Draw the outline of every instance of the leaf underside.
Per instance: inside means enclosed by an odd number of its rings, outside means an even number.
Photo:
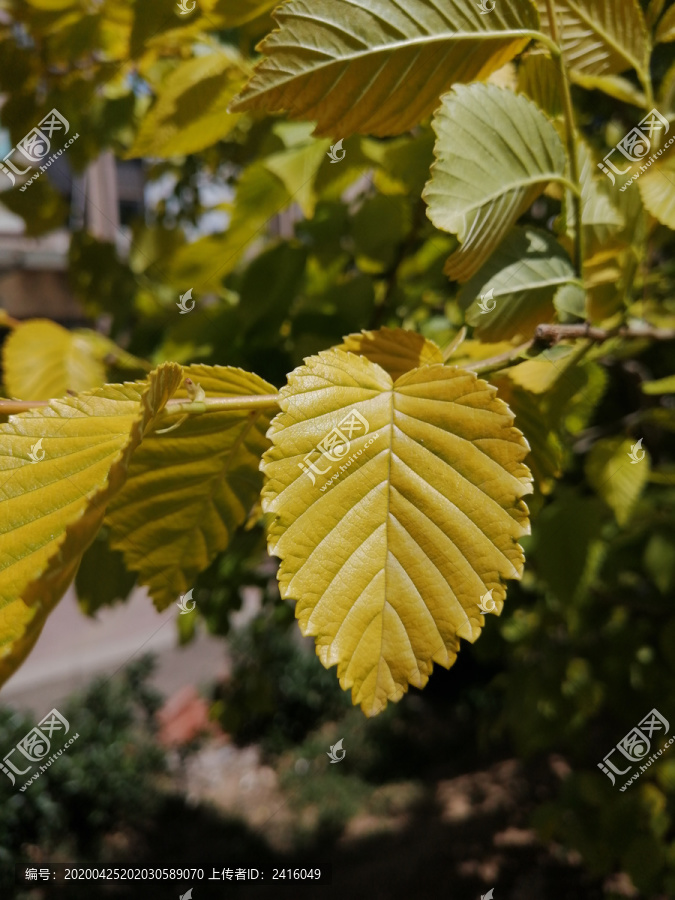
[[[122,552],[128,568],[139,573],[139,581],[147,586],[157,608],[164,609],[192,586],[195,579],[230,542],[233,532],[244,523],[263,486],[258,462],[270,443],[265,436],[271,416],[267,411],[215,411],[194,416],[167,434],[149,434],[132,458],[127,482],[111,504],[106,523],[110,528],[110,545]],[[275,388],[255,375],[233,368],[194,365],[184,368],[184,374],[201,385],[206,394],[223,397],[275,393]],[[186,397],[185,389],[176,392],[176,397]]]
[[[399,134],[420,123],[438,104],[438,97],[454,83],[484,79],[517,55],[538,29],[538,15],[532,0],[501,0],[489,16],[482,15],[475,0],[408,0],[404,5],[396,0],[369,0],[368,5],[349,0],[290,0],[273,13],[280,28],[267,37],[259,48],[265,55],[252,79],[232,105],[231,110],[287,111],[292,118],[317,119],[317,136],[347,137],[357,132],[383,136]]]
[[[281,413],[274,419],[269,434],[274,445],[264,456],[263,510],[269,518],[269,551],[281,558],[279,578],[282,597],[297,600],[296,613],[303,634],[316,636],[317,653],[326,668],[337,663],[340,682],[368,716],[381,712],[389,700],[399,700],[411,684],[423,688],[436,662],[449,668],[455,660],[460,638],[476,641],[484,621],[477,604],[489,588],[500,612],[505,594],[503,580],[521,577],[524,556],[517,540],[529,532],[528,512],[522,497],[532,491],[530,473],[522,461],[530,448],[513,423],[513,416],[491,386],[464,370],[434,364],[410,370],[394,383],[385,369],[365,358],[335,348],[312,357],[292,373],[280,396]],[[331,457],[314,449],[327,437]],[[302,471],[309,461],[325,474]],[[351,432],[349,446],[334,436]]]
[[[553,125],[530,99],[495,86],[475,84],[470,86],[457,86],[445,97],[432,123],[438,139],[435,148],[436,161],[423,195],[428,205],[428,216],[437,228],[457,236],[462,246],[447,259],[445,272],[452,279],[463,283],[473,276],[488,259],[515,223],[551,181],[561,181],[565,168],[565,151]]]

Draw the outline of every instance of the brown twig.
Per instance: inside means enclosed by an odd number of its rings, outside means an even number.
[[[605,330],[593,327],[588,324],[570,325],[555,325],[543,324],[538,326],[535,332],[535,340],[548,343],[556,343],[561,340],[582,338],[596,342],[603,342],[615,337],[661,341],[670,341],[675,340],[675,329],[661,329],[650,326],[639,328],[624,326],[610,330]]]

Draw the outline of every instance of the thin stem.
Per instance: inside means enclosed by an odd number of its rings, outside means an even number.
[[[165,405],[163,419],[175,415],[196,414],[208,412],[248,410],[275,410],[279,408],[279,394],[225,397],[212,397],[196,402],[178,398],[170,399]],[[8,400],[0,400],[0,415],[9,415],[28,411],[34,408],[45,407],[52,401],[40,400]]]
[[[576,148],[577,141],[574,114],[569,81],[563,55],[560,50],[555,57],[559,72],[566,131],[567,154],[569,159],[571,180],[577,187],[572,200],[575,216],[575,267],[579,277],[583,279],[584,244],[581,193]],[[554,0],[546,0],[551,37],[559,49],[561,45]]]
[[[33,401],[11,400],[6,400],[0,400],[0,415],[9,415],[24,412],[37,407],[44,407],[49,405],[49,401]]]
[[[165,406],[165,411],[187,413],[197,411],[196,407],[204,406],[209,412],[232,410],[275,409],[279,407],[279,394],[271,394],[267,395],[238,396],[224,397],[209,397],[197,402],[176,398],[168,400]]]

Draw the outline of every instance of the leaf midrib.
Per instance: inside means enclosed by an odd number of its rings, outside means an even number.
[[[369,47],[365,50],[331,58],[322,63],[312,66],[311,70],[287,73],[288,77],[276,82],[263,90],[256,91],[256,94],[262,94],[278,89],[279,84],[284,82],[315,75],[320,69],[354,62],[360,59],[375,56],[417,46],[430,45],[437,43],[452,43],[453,39],[457,41],[470,40],[513,40],[527,38],[536,40],[545,36],[535,31],[516,29],[511,29],[499,32],[456,32],[421,36],[404,41],[398,41],[373,47]],[[301,45],[278,42],[264,49],[277,51],[281,50],[292,51],[299,54],[316,52],[316,48],[308,48]],[[235,102],[231,109],[236,109],[239,103]],[[273,73],[276,74],[281,70],[273,69]],[[314,22],[322,20],[310,19]]]
[[[468,213],[481,210],[485,206],[500,199],[509,192],[516,192],[520,190],[535,186],[543,182],[558,182],[566,185],[568,182],[564,175],[553,172],[543,172],[526,179],[511,183],[504,186],[500,186],[499,190],[488,195],[484,195],[479,201],[473,202],[467,206],[463,206],[461,212],[453,213],[453,218],[456,216],[466,216]],[[439,192],[438,196],[445,196],[449,191]]]

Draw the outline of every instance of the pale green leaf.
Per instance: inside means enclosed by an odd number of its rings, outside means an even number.
[[[173,431],[148,435],[132,459],[127,482],[111,505],[106,523],[110,528],[110,546],[123,552],[126,567],[139,573],[139,581],[147,587],[157,607],[162,610],[192,586],[197,575],[207,567],[218,553],[226,549],[234,531],[244,523],[260,492],[263,480],[259,470],[260,457],[270,444],[265,435],[272,414],[262,410],[227,410],[192,416]],[[185,375],[202,386],[207,396],[232,397],[275,393],[275,389],[258,377],[238,369],[197,365],[183,368]],[[186,396],[185,390],[179,390],[176,397]]]
[[[368,4],[345,0],[291,0],[274,12],[280,28],[267,37],[260,48],[266,56],[257,68],[254,77],[231,106],[235,110],[287,111],[292,118],[317,119],[317,134],[344,138],[355,133],[368,133],[380,136],[399,134],[415,126],[437,106],[439,96],[454,83],[486,78],[519,53],[538,29],[538,15],[532,0],[501,0],[490,15],[482,15],[475,0],[445,0],[440,4],[426,0],[408,0],[404,7],[396,0],[369,0]]]
[[[220,51],[180,62],[158,89],[157,99],[141,123],[135,142],[126,155],[129,158],[149,156],[167,158],[198,152],[226,137],[241,117],[227,112],[227,107],[241,86],[243,78],[242,66],[236,62],[231,54]]]
[[[460,638],[475,642],[483,623],[478,603],[489,589],[500,612],[505,594],[504,580],[521,577],[524,556],[517,540],[530,531],[523,496],[531,492],[531,475],[522,462],[528,448],[506,405],[496,397],[494,389],[467,371],[434,364],[409,371],[394,383],[385,369],[365,358],[333,348],[307,360],[306,365],[294,371],[281,394],[281,409],[269,432],[274,446],[264,456],[263,510],[269,517],[269,551],[281,558],[279,578],[282,597],[297,601],[296,614],[304,634],[316,637],[317,653],[326,668],[337,663],[340,682],[369,716],[379,713],[389,701],[399,700],[411,684],[423,688],[436,662],[448,668],[455,660]]]
[[[457,235],[462,245],[447,261],[446,272],[451,279],[464,282],[476,273],[506,236],[516,221],[552,181],[563,181],[566,157],[564,149],[554,127],[533,102],[524,96],[489,85],[474,84],[470,86],[457,86],[445,97],[432,123],[437,134],[435,151],[436,161],[423,195],[428,205],[428,217],[441,230]]]
[[[575,272],[567,254],[551,234],[531,227],[514,229],[475,276],[463,286],[458,296],[458,302],[466,311],[466,321],[475,327],[475,334],[483,341],[497,341],[518,336],[526,338],[532,335],[537,325],[552,321],[554,314],[553,298],[560,287],[576,280]]]
[[[608,438],[597,441],[586,458],[585,472],[590,485],[612,510],[619,525],[625,525],[629,520],[635,505],[649,479],[650,467],[648,454],[636,441],[620,438]]]
[[[3,365],[6,390],[11,397],[29,400],[43,400],[65,396],[68,391],[79,392],[101,385],[105,382],[105,370],[100,357],[88,339],[49,320],[35,319],[16,327],[6,339],[3,346]]]
[[[558,313],[582,319],[585,319],[587,315],[587,297],[586,292],[580,284],[566,284],[558,289],[553,299],[553,303],[555,308]]]
[[[555,0],[555,4],[565,60],[569,68],[586,75],[608,75],[619,74],[631,68],[636,70],[644,81],[648,71],[651,48],[646,25],[638,0]],[[551,36],[546,0],[538,0],[542,31]]]
[[[107,385],[76,397],[50,401],[50,405],[14,416],[0,427],[0,478],[3,487],[0,564],[0,683],[4,682],[24,659],[39,636],[46,619],[74,577],[82,555],[97,534],[110,498],[120,489],[126,477],[130,458],[183,378],[181,368],[169,362],[150,375],[147,383]]]

